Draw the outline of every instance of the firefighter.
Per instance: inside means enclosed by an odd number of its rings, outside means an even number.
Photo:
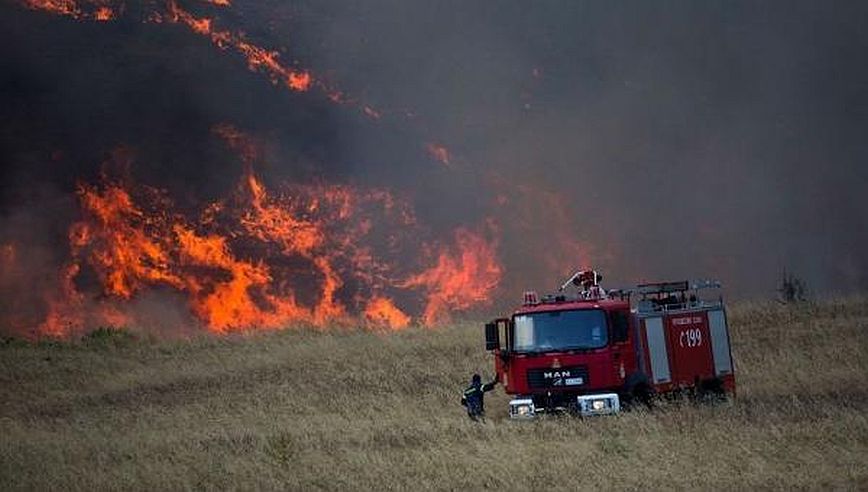
[[[472,377],[471,384],[463,393],[461,400],[461,404],[466,407],[469,418],[475,421],[484,418],[484,393],[492,390],[498,382],[498,377],[488,383],[482,384],[480,375],[475,373]]]

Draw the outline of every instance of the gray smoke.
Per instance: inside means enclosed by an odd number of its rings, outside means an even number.
[[[866,132],[868,126],[868,6],[863,2],[563,2],[360,2],[313,3],[299,24],[310,18],[325,20],[301,30],[315,50],[309,55],[314,62],[335,71],[337,78],[391,107],[411,107],[424,117],[429,129],[465,159],[469,170],[444,177],[438,188],[465,181],[467,174],[492,172],[566,195],[575,235],[594,247],[589,256],[617,282],[715,275],[745,296],[771,296],[784,268],[804,278],[817,294],[868,288],[868,204],[864,193],[868,180]],[[546,283],[533,273],[539,257],[510,258],[512,293],[523,287],[527,278]],[[544,238],[507,237],[507,254],[522,243],[533,242],[539,256],[547,254]],[[377,145],[362,137],[353,143],[364,154]],[[443,208],[454,217],[464,210],[451,204]],[[471,187],[464,203],[485,192]],[[384,155],[385,174],[398,164]],[[545,223],[548,216],[540,210],[538,220]]]
[[[558,284],[550,265],[565,276],[585,261],[605,272],[609,284],[706,276],[718,277],[741,297],[772,296],[783,268],[803,278],[816,294],[868,289],[868,207],[865,200],[868,115],[868,8],[864,2],[527,2],[321,1],[292,2],[236,0],[229,10],[188,3],[226,28],[244,31],[257,44],[284,49],[283,60],[295,60],[384,112],[381,121],[371,121],[316,94],[295,94],[269,84],[264,76],[247,71],[240,57],[220,51],[180,26],[144,24],[134,4],[119,21],[104,24],[74,21],[0,4],[0,155],[3,165],[0,204],[6,236],[26,210],[41,210],[38,239],[30,232],[22,241],[63,249],[65,207],[42,210],[39,189],[70,194],[76,181],[92,179],[110,150],[127,145],[138,154],[133,172],[139,180],[164,187],[180,201],[194,203],[220,196],[232,187],[240,171],[237,161],[209,131],[215,123],[229,122],[267,142],[264,174],[271,180],[327,179],[389,187],[411,197],[427,224],[444,231],[494,215],[504,235],[500,246],[507,272],[502,295],[516,297],[525,288],[548,289]],[[588,245],[583,255],[549,262],[563,236]],[[423,149],[428,142],[446,145],[452,156],[450,167],[437,163]],[[527,187],[564,200],[540,201],[518,195]],[[496,206],[498,195],[506,195],[508,206]]]

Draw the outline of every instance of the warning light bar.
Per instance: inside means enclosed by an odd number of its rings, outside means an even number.
[[[536,305],[540,303],[538,295],[536,291],[525,291],[523,297],[523,305]]]

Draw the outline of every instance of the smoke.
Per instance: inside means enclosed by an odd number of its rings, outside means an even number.
[[[797,271],[819,294],[865,289],[868,206],[862,193],[868,178],[865,143],[868,70],[862,62],[868,46],[865,4],[842,1],[821,6],[811,2],[686,2],[654,3],[523,2],[443,3],[400,2],[350,7],[340,1],[330,8],[319,3],[315,17],[329,18],[328,28],[309,34],[322,49],[311,56],[336,70],[341,81],[364,89],[385,106],[414,108],[441,142],[453,151],[464,169],[428,182],[441,189],[453,182],[471,183],[455,201],[462,204],[491,191],[491,176],[499,176],[498,191],[514,198],[522,184],[538,192],[502,217],[506,231],[536,203],[530,222],[537,225],[532,235],[516,231],[504,241],[512,296],[523,286],[553,285],[555,280],[535,274],[563,233],[584,244],[585,255],[572,260],[598,264],[617,282],[705,276],[720,277],[735,296],[770,296],[783,269]],[[538,193],[560,194],[564,201],[542,204]],[[354,148],[370,153],[369,139],[363,134]],[[441,209],[446,216],[459,217],[463,212],[461,206]]]
[[[868,289],[868,211],[863,194],[868,178],[864,137],[868,119],[866,9],[864,3],[748,2],[595,3],[577,2],[280,2],[270,1],[177,3],[193,20],[211,19],[207,35],[171,15],[173,2],[85,2],[78,15],[53,15],[26,2],[0,4],[0,156],[3,162],[0,208],[3,254],[3,320],[32,319],[42,309],[70,254],[68,226],[80,219],[77,185],[97,182],[120,148],[129,155],[128,179],[166,192],[176,209],[197,211],[234,193],[245,173],[240,158],[213,129],[227,123],[257,141],[255,172],[268,186],[318,183],[388,191],[409,205],[427,234],[445,244],[473,229],[494,235],[503,275],[497,287],[482,283],[504,305],[528,288],[547,290],[580,265],[603,270],[608,284],[700,277],[719,277],[734,297],[771,296],[784,268],[803,278],[816,294]],[[278,67],[253,63],[239,42],[277,52]],[[402,280],[429,278],[441,255],[429,250],[427,263],[408,268]],[[136,297],[137,306],[157,306],[175,294],[143,289]],[[312,75],[309,90],[294,90],[280,78],[291,73]],[[395,291],[395,301],[421,320],[426,312]],[[376,292],[367,308],[387,312],[394,307]],[[113,7],[111,22],[99,22],[96,8]],[[238,36],[228,43],[216,39],[216,30]],[[76,281],[81,290],[93,273],[81,272]],[[189,309],[173,308],[173,319],[191,315]]]

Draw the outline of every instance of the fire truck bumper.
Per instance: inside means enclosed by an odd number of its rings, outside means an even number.
[[[614,393],[603,393],[577,396],[575,410],[579,415],[583,416],[608,415],[620,413],[620,402],[618,394]],[[562,411],[566,411],[568,409],[563,407],[546,408],[544,407],[540,408],[536,406],[532,397],[528,396],[516,397],[509,402],[509,415],[511,419],[533,419],[541,413],[546,413]]]
[[[618,395],[615,393],[608,393],[604,394],[596,394],[577,396],[577,409],[582,416],[604,415],[615,414],[620,411],[620,404]]]

